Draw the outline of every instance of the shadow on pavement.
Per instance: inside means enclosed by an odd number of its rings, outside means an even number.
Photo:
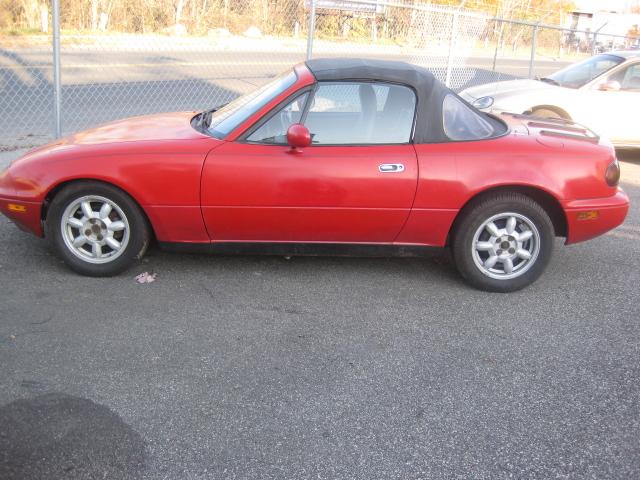
[[[74,70],[63,67],[63,77],[70,80],[63,81],[61,91],[61,119],[63,133],[77,132],[116,119],[162,112],[202,110],[221,105],[238,96],[239,92],[230,89],[229,85],[255,82],[260,84],[277,72],[268,71],[246,75],[239,78],[223,70],[208,70],[200,73],[200,77],[174,69],[169,65],[160,78],[150,76],[146,81],[103,81],[104,77],[98,72],[94,80],[88,79],[86,83],[72,83]],[[0,48],[0,63],[7,62],[13,68],[0,68],[0,152],[13,150],[20,147],[29,148],[43,144],[52,139],[53,131],[53,86],[46,73],[46,65],[29,65],[27,60],[19,53]]]
[[[52,393],[29,399],[20,399],[0,407],[0,478],[5,480],[98,478],[119,479],[136,479],[140,477],[144,468],[146,456],[145,444],[141,436],[112,411],[87,399],[56,393]]]

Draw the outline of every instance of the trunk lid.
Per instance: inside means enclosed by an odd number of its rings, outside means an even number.
[[[525,134],[535,136],[539,142],[546,145],[550,144],[557,145],[558,141],[569,140],[599,144],[602,138],[587,127],[578,123],[568,120],[557,118],[548,118],[529,115],[507,113],[503,113],[499,117],[506,122],[514,134]]]

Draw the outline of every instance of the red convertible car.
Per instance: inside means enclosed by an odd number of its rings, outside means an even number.
[[[425,69],[399,62],[352,59],[316,59],[298,65],[269,84],[218,109],[201,112],[160,114],[118,121],[67,137],[27,153],[0,174],[0,209],[20,227],[48,239],[70,267],[83,275],[102,276],[118,274],[140,258],[153,238],[161,245],[227,253],[326,254],[416,254],[428,247],[451,247],[456,266],[464,278],[479,289],[504,292],[520,289],[539,277],[550,259],[556,235],[572,244],[598,236],[622,223],[629,208],[628,198],[618,186],[620,169],[612,145],[587,128],[572,122],[504,114],[497,117],[478,111],[440,83]]]

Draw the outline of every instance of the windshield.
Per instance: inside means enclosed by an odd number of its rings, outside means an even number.
[[[295,72],[292,71],[277,78],[271,82],[252,92],[237,98],[223,107],[212,112],[208,123],[207,132],[214,137],[221,139],[225,137],[246,119],[294,84],[297,78]]]
[[[615,55],[605,54],[601,54],[592,57],[567,67],[557,72],[542,80],[550,80],[559,86],[571,88],[579,88],[599,76],[616,66],[624,61],[624,59]]]

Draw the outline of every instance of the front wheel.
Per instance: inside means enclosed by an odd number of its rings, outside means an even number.
[[[472,285],[483,290],[497,292],[509,292],[521,289],[531,284],[541,275],[549,261],[553,250],[554,232],[552,222],[543,208],[529,197],[516,193],[501,193],[490,195],[471,204],[463,211],[454,231],[452,246],[454,261],[462,276]]]
[[[545,118],[556,119],[564,119],[564,117],[560,114],[554,110],[545,108],[537,108],[539,109],[534,109],[531,113],[533,116]]]
[[[126,269],[143,256],[149,243],[150,233],[145,216],[138,205],[124,192],[110,185],[87,181],[72,184],[63,189],[54,197],[48,212],[46,224],[46,235],[56,251],[70,268],[83,275],[100,277],[118,274]]]

